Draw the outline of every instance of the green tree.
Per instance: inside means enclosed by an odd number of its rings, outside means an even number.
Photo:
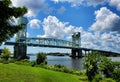
[[[12,7],[12,5],[11,0],[0,0],[0,46],[4,40],[5,41],[11,37],[15,35],[14,34],[18,32],[19,30],[23,29],[23,27],[19,25],[14,25],[13,22],[14,22],[12,18],[14,17],[17,18],[24,15],[27,11],[27,10],[24,6],[23,8],[19,7]],[[13,23],[10,22],[11,20],[12,22]]]
[[[115,69],[113,73],[113,79],[117,81],[115,82],[120,82],[120,68],[116,69]]]
[[[39,64],[44,63],[46,59],[46,54],[44,53],[38,53],[37,56],[36,63]]]
[[[95,76],[95,75],[99,73],[98,67],[98,63],[99,63],[101,56],[100,58],[100,53],[96,52],[93,52],[89,53],[85,60],[85,62],[83,64],[86,69],[86,73],[88,77],[88,78],[91,82]]]
[[[10,50],[6,47],[5,46],[2,52],[3,55],[2,56],[3,59],[8,60],[11,54]]]
[[[99,67],[100,68],[100,72],[101,70],[105,76],[105,77],[110,78],[111,78],[115,67],[111,59],[109,59],[106,57],[102,57]]]

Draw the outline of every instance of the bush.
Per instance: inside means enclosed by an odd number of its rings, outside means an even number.
[[[61,68],[66,67],[64,65],[56,64],[53,66],[56,68]]]
[[[46,61],[45,62],[46,58],[46,54],[44,53],[38,53],[37,56],[36,62],[38,65],[42,63],[45,63]]]
[[[102,81],[102,76],[100,74],[96,74],[93,80],[91,81],[94,82],[100,82],[101,79]]]
[[[99,82],[117,82],[111,78],[104,78],[104,79]]]
[[[92,81],[95,75],[99,73],[98,68],[98,64],[100,61],[100,57],[101,59],[100,55],[101,54],[97,52],[93,52],[89,54],[88,54],[87,58],[86,58],[84,63],[83,64],[86,69],[86,75],[87,75],[89,80]]]
[[[17,61],[14,63],[21,65],[29,65],[30,67],[31,63],[28,59],[22,59],[24,60]]]
[[[113,62],[113,64],[115,68],[116,69],[120,68],[120,62]]]
[[[102,71],[106,78],[107,77],[108,78],[112,78],[112,74],[114,70],[114,66],[112,60],[105,57],[102,57],[100,64],[99,68],[100,66],[100,71]]]
[[[11,54],[10,50],[6,47],[5,46],[2,52],[3,54],[2,53],[1,58],[7,61],[9,58]]]
[[[115,69],[113,73],[113,79],[117,81],[115,82],[120,82],[120,67],[119,69]]]
[[[82,76],[78,79],[81,80],[84,82],[88,82],[88,80],[87,76]]]
[[[36,64],[36,61],[31,61],[31,65],[33,68]]]

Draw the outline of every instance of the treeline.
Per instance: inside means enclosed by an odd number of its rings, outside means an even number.
[[[53,53],[47,53],[47,55],[59,56],[69,56],[71,54],[67,53],[64,53],[57,52]]]

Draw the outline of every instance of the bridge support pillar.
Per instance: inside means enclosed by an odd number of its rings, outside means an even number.
[[[82,57],[82,49],[73,49],[71,50],[72,54],[72,57],[75,58],[77,57],[80,58]]]
[[[27,46],[24,44],[18,44],[14,46],[14,58],[19,60],[24,59],[28,59],[27,55],[26,51],[27,53]]]

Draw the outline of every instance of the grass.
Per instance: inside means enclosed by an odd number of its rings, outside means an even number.
[[[13,63],[5,64],[0,63],[0,82],[84,82],[79,80],[80,78],[80,76],[70,74],[59,72],[49,70],[41,68],[35,67],[26,66],[22,65],[18,65]]]

